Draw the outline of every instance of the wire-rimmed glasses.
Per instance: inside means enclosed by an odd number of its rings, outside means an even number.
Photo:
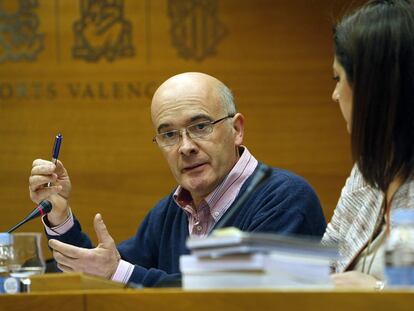
[[[213,132],[214,125],[226,119],[234,117],[234,114],[229,115],[214,121],[205,121],[190,125],[181,129],[177,129],[165,132],[162,132],[158,134],[153,138],[153,142],[159,144],[157,145],[161,147],[165,147],[174,145],[178,143],[182,135],[182,131],[185,131],[189,138],[193,139],[202,138],[207,136]]]

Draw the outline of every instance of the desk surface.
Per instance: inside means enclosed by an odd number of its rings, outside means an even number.
[[[187,291],[172,289],[145,289],[141,290],[123,289],[106,289],[100,290],[50,292],[10,295],[0,295],[0,310],[12,311],[17,310],[37,311],[42,310],[55,311],[69,311],[143,310],[147,311],[156,310],[166,310],[171,311],[178,310],[217,311],[224,310],[228,311],[239,310],[278,310],[301,311],[307,310],[328,311],[366,311],[370,310],[381,311],[408,310],[412,311],[414,307],[414,292],[406,291],[365,292],[359,291],[284,291],[280,290],[258,291],[249,290],[243,291]]]

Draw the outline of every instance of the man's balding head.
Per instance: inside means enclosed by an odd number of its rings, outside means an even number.
[[[185,189],[189,191],[196,205],[216,187],[230,171],[238,159],[238,148],[241,144],[243,139],[244,118],[241,114],[236,112],[231,92],[222,82],[215,78],[204,73],[189,72],[174,76],[165,81],[156,91],[153,98],[151,108],[151,116],[157,135],[157,142],[170,167],[173,174],[179,184]]]
[[[197,94],[197,96],[201,96],[213,104],[218,104],[222,105],[223,113],[230,114],[236,114],[236,109],[232,93],[226,85],[216,78],[206,74],[198,72],[186,72],[174,76],[168,79],[163,83],[160,86],[155,92],[152,100],[151,111],[152,117],[159,104],[173,102],[179,100],[180,98],[188,96],[190,92]]]

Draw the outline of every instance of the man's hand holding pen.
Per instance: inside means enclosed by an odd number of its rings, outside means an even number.
[[[91,249],[83,248],[74,246],[52,239],[48,242],[53,251],[53,255],[58,264],[58,267],[63,271],[78,271],[110,278],[115,272],[119,262],[120,256],[113,239],[108,232],[100,214],[96,214],[94,221],[94,226],[98,241],[98,247]],[[30,196],[35,203],[47,199],[52,202],[53,209],[47,216],[50,227],[57,226],[65,222],[69,215],[69,206],[68,201],[71,190],[71,183],[67,172],[62,163],[58,159],[55,163],[37,158],[33,163],[29,184]]]
[[[58,225],[64,222],[68,216],[69,212],[69,206],[68,201],[71,190],[71,183],[66,170],[61,162],[57,160],[56,164],[50,161],[38,159],[33,162],[32,166],[31,175],[29,179],[29,185],[30,197],[32,201],[38,203],[43,200],[48,199],[52,203],[53,207],[52,211],[48,215],[48,220],[51,225],[54,226]]]
[[[32,165],[31,175],[29,179],[29,190],[32,201],[38,204],[45,199],[49,200],[53,206],[47,217],[48,222],[52,226],[56,226],[64,222],[69,215],[69,209],[68,201],[71,189],[71,183],[66,170],[58,158],[63,137],[59,132],[55,137],[52,153],[52,160],[48,161],[40,159],[35,160]]]

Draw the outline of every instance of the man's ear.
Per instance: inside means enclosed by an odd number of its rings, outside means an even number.
[[[237,113],[233,118],[233,127],[235,138],[235,145],[239,146],[242,145],[244,136],[244,128],[245,118],[241,113]]]

